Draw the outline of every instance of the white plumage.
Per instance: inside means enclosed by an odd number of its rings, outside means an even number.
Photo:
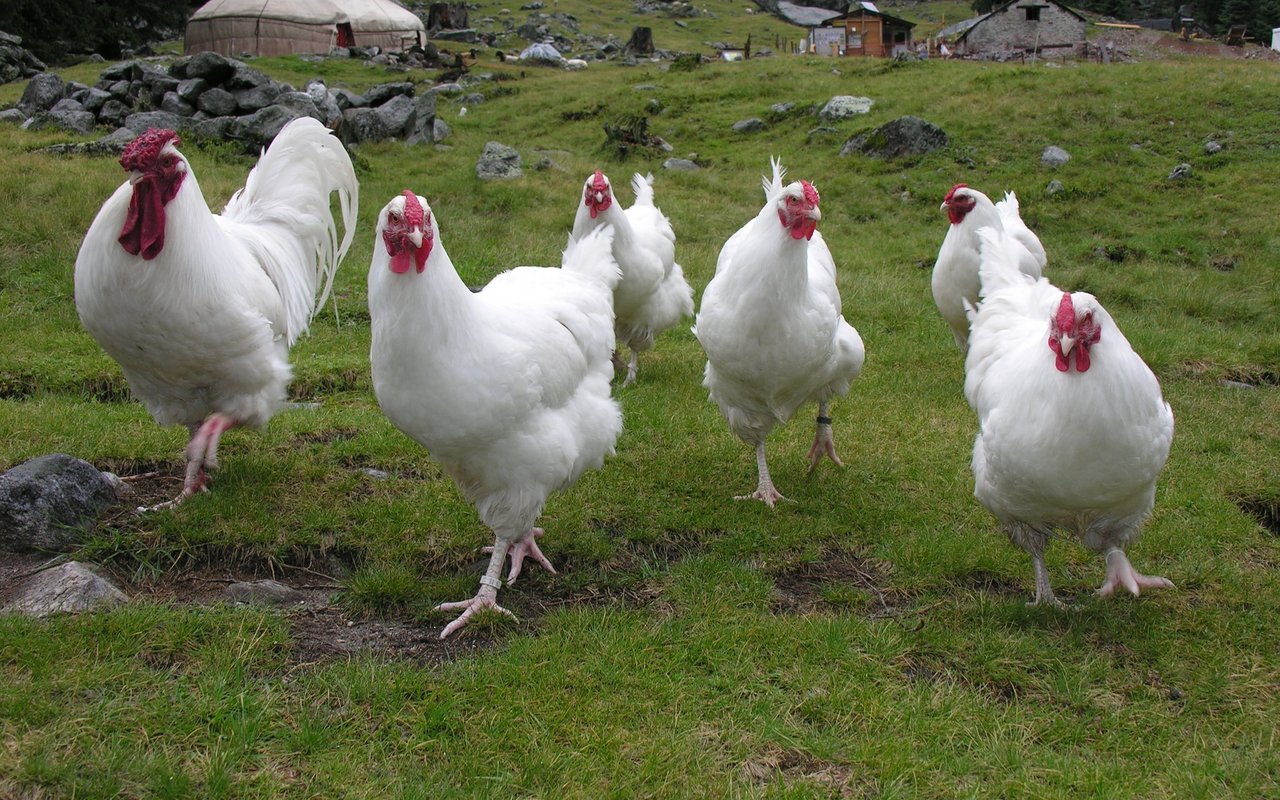
[[[821,217],[818,192],[805,180],[783,185],[784,170],[775,158],[772,179],[764,179],[766,202],[757,216],[732,235],[720,251],[715,275],[703,294],[694,332],[708,356],[704,384],[734,433],[756,451],[759,480],[756,492],[743,498],[761,499],[770,506],[783,497],[772,484],[765,457],[764,439],[777,424],[786,422],[806,402],[818,403],[818,420],[814,442],[808,457],[814,468],[825,454],[838,464],[828,413],[830,398],[845,394],[864,363],[864,346],[858,333],[842,316],[834,260],[815,224]]]
[[[979,242],[975,232],[983,227],[991,227],[1010,234],[1008,245],[1014,250],[1019,268],[1033,278],[1039,278],[1046,263],[1045,250],[1036,236],[1022,221],[1016,196],[1010,191],[999,204],[993,204],[986,195],[963,184],[956,184],[948,193],[940,209],[948,213],[950,225],[939,251],[932,274],[931,288],[938,310],[952,330],[956,342],[963,353],[968,347],[969,323],[966,313],[966,305],[977,307],[979,297]]]
[[[287,352],[328,296],[335,273],[352,240],[359,188],[344,146],[314,119],[292,121],[282,129],[221,215],[212,214],[174,132],[153,129],[132,142],[121,160],[131,177],[106,201],[85,236],[75,264],[75,304],[85,328],[119,364],[133,391],[160,425],[184,424],[191,432],[183,491],[168,507],[207,487],[206,468],[215,468],[219,436],[231,426],[263,426],[283,403],[291,373]],[[330,194],[338,192],[344,234],[340,242],[330,206]]]
[[[369,304],[372,327],[371,361],[374,389],[381,407],[396,427],[427,448],[496,535],[490,563],[476,597],[469,601],[443,604],[439,609],[464,611],[442,631],[442,638],[465,624],[475,611],[486,606],[507,613],[496,602],[498,577],[508,550],[512,556],[508,584],[517,578],[526,554],[554,573],[535,541],[543,532],[533,525],[549,495],[572,484],[585,470],[599,468],[612,450],[623,425],[620,408],[610,395],[614,339],[611,297],[619,275],[610,250],[613,229],[606,227],[568,245],[562,268],[519,267],[499,274],[482,290],[473,294],[459,277],[440,239],[438,224],[425,200],[407,191],[382,209],[369,275]]]
[[[693,294],[680,266],[675,260],[675,234],[669,220],[654,204],[653,175],[634,174],[632,182],[636,202],[624,211],[613,193],[610,181],[602,172],[597,171],[584,182],[583,200],[578,207],[571,236],[577,241],[601,226],[608,225],[614,228],[613,254],[623,275],[614,293],[617,341],[631,351],[624,387],[636,378],[638,353],[653,347],[655,337],[693,314]]]
[[[982,302],[974,316],[966,361],[965,394],[981,423],[972,458],[976,497],[995,515],[1012,540],[1032,556],[1036,583],[1036,603],[1056,604],[1043,560],[1044,547],[1054,530],[1078,537],[1086,547],[1105,556],[1108,577],[1098,592],[1105,596],[1122,586],[1137,596],[1141,589],[1173,586],[1167,579],[1141,575],[1132,568],[1123,550],[1137,535],[1154,502],[1156,480],[1168,456],[1174,428],[1173,416],[1155,377],[1096,298],[1083,292],[1065,293],[1043,278],[1036,280],[1020,272],[1008,235],[989,227],[980,230]]]

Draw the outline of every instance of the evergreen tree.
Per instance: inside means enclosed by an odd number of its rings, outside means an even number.
[[[0,30],[23,37],[24,45],[43,61],[56,64],[70,60],[75,56],[97,52],[107,58],[119,58],[122,51],[165,38],[183,30],[190,8],[190,3],[164,0],[8,0],[0,4]]]

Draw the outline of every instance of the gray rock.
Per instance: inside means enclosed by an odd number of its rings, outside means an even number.
[[[268,76],[240,61],[233,59],[229,61],[233,68],[233,73],[221,82],[225,88],[234,92],[238,90],[248,89],[274,83]],[[194,75],[188,69],[188,76],[193,77],[205,77],[212,83],[220,83],[205,75]]]
[[[410,82],[399,82],[395,83],[387,83],[376,85],[365,92],[364,97],[367,105],[373,107],[379,106],[397,96],[406,95],[411,97],[414,93],[414,84]]]
[[[1042,152],[1041,159],[1042,164],[1048,166],[1060,166],[1069,162],[1071,157],[1069,153],[1058,146],[1050,145],[1045,148]]]
[[[73,561],[40,572],[22,581],[12,593],[5,607],[5,611],[39,617],[60,613],[74,614],[117,605],[127,602],[128,598],[118,587],[86,565]]]
[[[97,121],[93,113],[86,111],[53,110],[37,113],[23,123],[22,128],[29,130],[38,130],[50,128],[57,128],[71,133],[86,134],[91,133]]]
[[[356,145],[366,142],[379,141],[390,138],[391,133],[386,127],[384,119],[376,109],[364,107],[346,109],[343,114],[337,133],[345,144]]]
[[[840,136],[840,131],[833,127],[825,126],[822,126],[809,130],[806,135],[806,142],[823,141],[827,141],[835,139]]]
[[[107,478],[91,464],[64,454],[51,454],[32,459],[0,474],[0,549],[19,550],[56,550],[78,543],[100,514],[116,501],[116,494]]]
[[[480,180],[508,179],[518,178],[522,176],[521,157],[515,149],[494,141],[489,141],[485,146],[481,156],[476,165],[476,174]]]
[[[1059,194],[1065,191],[1065,186],[1059,179],[1052,179],[1047,185],[1044,191],[1046,195],[1051,196]]]
[[[114,147],[118,145],[122,151],[131,142],[135,139],[137,135],[129,129],[124,127],[120,127],[98,140],[98,144]]]
[[[19,108],[29,115],[49,110],[64,96],[65,84],[61,77],[53,73],[41,73],[31,78],[26,87],[18,104]]]
[[[467,94],[461,97],[458,102],[467,105],[478,105],[484,103],[486,99],[485,95],[481,93],[476,92]]]
[[[1214,155],[1222,151],[1223,147],[1220,143],[1215,140],[1209,140],[1204,146],[1203,150],[1206,155]]]
[[[229,92],[221,88],[215,87],[207,90],[200,94],[196,101],[196,108],[214,117],[231,115],[237,110],[237,99]]]
[[[209,82],[203,78],[189,78],[180,82],[177,87],[176,92],[181,99],[188,103],[195,104],[198,97],[210,87]]]
[[[333,91],[333,96],[336,103],[341,112],[344,112],[350,108],[358,108],[367,106],[368,104],[363,95],[359,95],[344,88],[338,88]]]
[[[1188,163],[1181,163],[1175,167],[1171,173],[1167,176],[1168,180],[1185,180],[1191,178],[1193,173],[1192,166]]]
[[[299,116],[309,116],[323,123],[325,119],[321,113],[316,107],[309,94],[305,92],[284,92],[277,96],[274,105],[282,106],[294,112]]]
[[[756,118],[749,118],[737,122],[733,124],[732,128],[735,132],[742,133],[753,133],[761,131],[766,127],[762,119]]]
[[[432,141],[438,143],[443,141],[450,137],[452,132],[451,129],[443,119],[436,117],[432,126]]]
[[[170,68],[170,74],[177,78],[204,79],[211,85],[218,85],[231,78],[236,74],[236,62],[220,54],[207,51],[193,55],[188,59],[179,59]]]
[[[415,132],[416,115],[417,105],[412,97],[402,94],[392,98],[372,110],[382,118],[383,125],[393,138],[402,138],[410,135]]]
[[[148,87],[150,98],[153,104],[158,105],[162,102],[165,95],[171,92],[175,93],[181,82],[176,79],[165,76],[162,78],[155,78],[148,82],[143,83]]]
[[[1252,390],[1258,388],[1252,384],[1228,379],[1223,379],[1220,384],[1226,388]]]
[[[457,94],[466,90],[460,83],[443,83],[431,87],[426,90],[427,93],[436,94]]]
[[[65,98],[55,103],[53,107],[47,110],[51,113],[67,113],[82,112],[85,110],[83,105],[79,102],[73,99]]]
[[[305,601],[305,595],[300,591],[273,580],[259,580],[247,582],[238,582],[227,585],[223,595],[232,602],[255,605],[281,606],[298,604]]]
[[[125,119],[123,125],[137,134],[141,134],[151,128],[158,128],[178,131],[187,129],[193,121],[189,118],[183,117],[164,111],[148,111],[129,114]]]
[[[21,125],[27,119],[27,115],[19,109],[15,108],[11,108],[0,111],[0,122],[5,123]]]
[[[132,112],[132,107],[114,97],[106,101],[97,113],[98,119],[100,124],[118,126],[122,125],[124,121]]]
[[[235,116],[217,116],[196,121],[191,126],[190,131],[193,135],[207,139],[219,141],[231,138],[232,134],[237,128],[239,121]]]
[[[261,84],[231,91],[241,111],[254,112],[271,105],[282,92],[281,88],[277,83],[265,82]]]
[[[119,80],[107,84],[106,89],[113,97],[122,100],[130,99],[130,82],[126,80]]]
[[[638,92],[656,91],[660,88],[656,85],[650,84],[639,84],[632,87],[632,90]]]
[[[870,131],[861,133],[849,139],[840,150],[840,155],[845,156],[858,153],[874,158],[889,159],[918,157],[946,146],[949,141],[947,134],[940,128],[922,119],[912,116],[904,116],[884,124]]]
[[[663,164],[664,169],[676,171],[696,171],[701,168],[693,161],[686,159],[673,158],[666,160]]]
[[[321,115],[322,121],[328,126],[333,126],[341,119],[342,111],[336,100],[335,93],[331,93],[322,81],[315,80],[308,83],[304,89]]]
[[[292,120],[306,115],[297,113],[291,109],[278,105],[270,105],[247,116],[236,118],[228,133],[231,137],[243,140],[249,147],[255,150],[268,146],[283,126]]]
[[[191,104],[182,99],[176,91],[165,92],[165,94],[160,104],[160,110],[175,114],[179,116],[188,117],[192,116],[197,109]]]
[[[871,98],[856,96],[835,96],[830,99],[818,113],[822,119],[831,121],[845,119],[869,113],[874,102]]]
[[[414,98],[415,108],[413,124],[405,139],[406,143],[411,144],[427,143],[442,140],[444,136],[436,137],[436,125],[438,121],[436,115],[436,95],[425,93]],[[449,133],[446,127],[445,136]]]
[[[90,88],[81,102],[83,106],[84,110],[96,113],[102,108],[104,104],[112,98],[111,94],[104,90],[96,88]]]

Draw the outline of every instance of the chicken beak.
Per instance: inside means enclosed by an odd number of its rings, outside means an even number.
[[[135,170],[130,173],[128,180],[130,186],[134,186],[139,182],[145,178],[145,173],[137,170]]]
[[[424,236],[423,230],[419,227],[414,227],[409,231],[408,238],[415,249],[421,249]]]
[[[819,208],[816,205],[806,210],[805,215],[816,223],[821,220],[821,213]]]
[[[940,206],[939,210],[944,212],[948,211],[949,207],[949,203],[944,201]]]
[[[1060,338],[1061,353],[1063,358],[1065,358],[1070,354],[1076,343],[1076,338],[1068,335],[1062,335]]]

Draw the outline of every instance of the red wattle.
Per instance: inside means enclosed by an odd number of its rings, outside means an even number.
[[[1085,372],[1090,368],[1091,360],[1087,347],[1082,345],[1075,348],[1076,356],[1076,370],[1081,373]]]
[[[409,271],[411,264],[411,259],[410,252],[406,249],[398,252],[392,255],[390,266],[393,273],[399,274],[403,274]]]
[[[126,218],[118,239],[125,251],[135,256],[140,255],[145,260],[154,259],[164,247],[166,214],[164,206],[166,199],[153,179],[143,179],[134,185]]]

